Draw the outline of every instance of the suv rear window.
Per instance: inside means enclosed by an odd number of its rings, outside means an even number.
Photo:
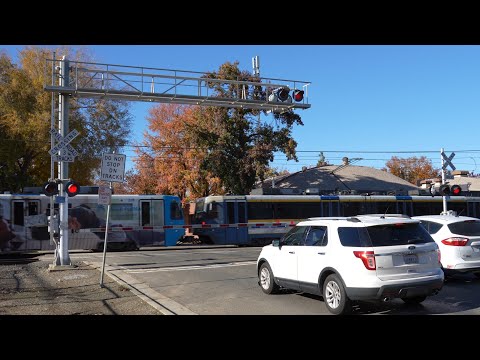
[[[348,247],[371,247],[372,245],[367,231],[365,227],[339,227],[338,232],[341,244]]]
[[[383,246],[402,245],[424,243],[434,242],[433,238],[428,233],[423,226],[418,223],[405,224],[401,223],[400,224],[372,226],[366,228],[370,236],[373,247]]]
[[[391,225],[381,225],[365,227],[354,227],[344,228],[340,227],[338,230],[340,241],[343,246],[356,247],[375,247],[401,245],[435,242],[432,238],[424,228],[424,227],[419,224],[393,224]]]
[[[448,225],[448,227],[452,233],[461,235],[470,236],[480,236],[480,221],[471,220],[467,220],[467,221],[458,222],[454,223]]]

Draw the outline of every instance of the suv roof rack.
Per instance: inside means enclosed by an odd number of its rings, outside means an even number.
[[[354,216],[358,218],[365,217],[376,217],[383,218],[390,217],[405,218],[410,219],[411,217],[407,215],[403,214],[383,214],[379,213],[381,214],[365,214]]]
[[[338,217],[314,217],[308,218],[305,220],[345,220],[349,218],[342,216]]]

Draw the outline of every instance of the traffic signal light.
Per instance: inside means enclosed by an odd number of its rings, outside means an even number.
[[[443,196],[451,195],[449,194],[451,193],[450,186],[445,184],[443,185],[441,185],[439,189],[439,193]]]
[[[44,183],[43,190],[44,194],[48,196],[53,196],[58,194],[58,186],[56,182],[51,181]]]
[[[291,103],[292,102],[292,98],[289,94],[289,89],[285,87],[280,87],[275,89],[274,89],[270,95],[269,96],[269,101],[282,102],[287,102]]]
[[[299,102],[303,100],[304,95],[304,91],[302,90],[294,90],[293,93],[293,99],[297,102]]]
[[[278,93],[277,91],[278,100],[284,102],[288,99],[289,95],[288,89],[284,88],[279,88]]]
[[[74,181],[70,180],[72,181],[67,182],[67,183],[65,186],[65,192],[69,195],[67,196],[72,197],[78,194],[80,190],[80,186]]]
[[[455,196],[460,195],[460,194],[462,190],[460,186],[458,185],[455,185],[451,186],[450,190],[451,194]]]

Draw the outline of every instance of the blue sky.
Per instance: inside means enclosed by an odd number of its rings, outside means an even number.
[[[303,166],[315,165],[321,150],[329,163],[340,164],[343,157],[360,158],[355,164],[380,168],[392,157],[427,156],[438,169],[441,165],[440,149],[444,148],[448,156],[453,150],[456,154],[453,162],[457,169],[480,172],[480,124],[480,46],[445,45],[263,45],[95,45],[86,47],[91,49],[96,61],[115,64],[195,71],[213,71],[226,61],[239,61],[241,69],[252,71],[251,58],[257,55],[260,59],[260,75],[264,77],[310,81],[309,96],[310,109],[297,111],[305,125],[294,128],[293,135],[297,143],[299,162],[288,161],[279,153],[272,165],[280,170],[297,171]],[[150,104],[132,102],[131,110],[134,117],[133,141],[140,141],[147,125],[145,120]],[[14,57],[21,45],[0,46]],[[127,168],[132,166],[133,151],[126,148]]]

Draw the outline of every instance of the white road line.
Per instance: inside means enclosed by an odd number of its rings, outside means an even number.
[[[109,265],[105,265],[105,274],[118,283],[129,288],[132,292],[134,294],[165,315],[195,315],[197,314],[184,306],[154,290],[146,284],[141,282],[127,274],[123,271]],[[83,261],[88,265],[101,270],[102,263]]]
[[[171,271],[199,270],[206,269],[218,268],[238,266],[252,265],[256,264],[256,261],[246,261],[244,262],[237,262],[218,264],[199,265],[183,266],[174,267],[156,268],[152,268],[132,269],[129,270],[127,269],[122,270],[127,273],[137,274],[142,273],[149,273]]]

